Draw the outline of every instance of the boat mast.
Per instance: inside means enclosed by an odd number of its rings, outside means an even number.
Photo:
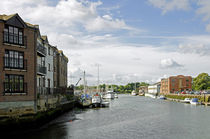
[[[97,64],[98,77],[97,78],[97,91],[99,94],[99,64]]]
[[[83,80],[84,82],[84,95],[86,92],[86,87],[85,74],[85,70],[84,72]]]

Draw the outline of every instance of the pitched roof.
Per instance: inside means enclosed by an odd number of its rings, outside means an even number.
[[[0,15],[0,20],[5,20],[6,21],[13,17],[14,16],[18,14],[16,13],[14,14],[8,15],[2,14],[4,15]]]

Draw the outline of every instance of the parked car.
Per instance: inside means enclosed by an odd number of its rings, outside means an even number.
[[[184,91],[182,91],[181,94],[186,94],[186,92]]]
[[[195,91],[194,93],[195,95],[199,95],[202,94],[198,91]]]

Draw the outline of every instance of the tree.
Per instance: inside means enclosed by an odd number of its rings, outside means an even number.
[[[193,79],[193,83],[192,88],[195,90],[205,90],[210,88],[210,76],[206,73],[202,73],[200,74],[195,78]]]

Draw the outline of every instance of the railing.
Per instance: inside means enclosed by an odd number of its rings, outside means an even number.
[[[43,56],[46,56],[47,51],[46,48],[39,43],[37,41],[37,52]]]
[[[4,89],[4,93],[8,93],[12,94],[17,93],[27,93],[27,83],[21,83],[17,82],[19,83],[11,82],[13,83],[7,82],[3,82]]]
[[[3,57],[4,69],[6,68],[10,69],[14,69],[27,70],[27,60],[25,59],[15,58],[7,57]]]
[[[47,69],[46,68],[46,67],[39,64],[37,66],[37,73],[46,74]]]
[[[3,43],[13,44],[16,45],[25,46],[26,48],[27,44],[27,37],[25,36],[20,36],[17,34],[10,33],[3,31]]]
[[[37,87],[37,93],[42,95],[46,94],[47,90],[46,91],[46,87]]]

